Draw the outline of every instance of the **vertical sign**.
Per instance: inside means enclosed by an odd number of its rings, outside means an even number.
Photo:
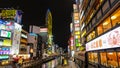
[[[13,39],[13,46],[12,44],[11,54],[19,54],[19,48],[21,35],[22,26],[16,23],[13,25],[15,25],[14,28],[15,26],[14,30]]]

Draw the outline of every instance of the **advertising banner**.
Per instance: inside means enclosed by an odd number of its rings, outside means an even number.
[[[87,43],[86,44],[86,51],[98,50],[101,49],[114,48],[120,47],[120,26],[116,28],[101,36]]]
[[[19,48],[21,35],[22,26],[16,23],[15,22],[15,27],[13,37],[13,43],[11,51],[12,49],[11,53],[12,51],[12,54],[18,54],[19,52]]]
[[[5,9],[1,10],[1,18],[13,18],[13,20],[15,16],[17,11],[13,9]]]

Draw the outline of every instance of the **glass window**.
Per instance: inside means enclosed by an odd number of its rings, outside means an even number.
[[[118,60],[119,66],[120,68],[120,52],[117,52]]]
[[[105,20],[104,19],[102,26],[103,24],[103,28],[104,32],[111,28],[111,26],[110,17],[108,18]]]
[[[118,67],[117,59],[116,52],[109,52],[107,53],[108,63],[108,67],[110,67],[114,68]]]
[[[91,53],[89,51],[88,56],[88,61],[91,62],[92,60]]]
[[[90,52],[89,54],[88,52],[88,58],[89,62],[96,63],[98,63],[98,58],[97,53]]]
[[[112,25],[114,26],[118,24],[120,24],[120,8],[119,8],[111,15]]]
[[[95,38],[95,31],[92,31],[87,37],[87,41],[91,40],[91,39]]]
[[[93,53],[93,58],[96,64],[97,62],[98,64],[98,57],[97,53]]]
[[[100,53],[101,63],[102,65],[107,66],[107,63],[106,52],[102,52]]]
[[[87,36],[87,43],[89,40],[89,36]]]
[[[101,26],[100,24],[97,28],[97,31],[98,35],[102,34],[103,32],[102,24]]]
[[[93,40],[94,37],[95,39],[95,31],[92,31],[91,35]]]
[[[94,57],[92,52],[91,52],[89,53],[88,54],[88,58],[89,62],[92,62],[93,63],[94,61]]]

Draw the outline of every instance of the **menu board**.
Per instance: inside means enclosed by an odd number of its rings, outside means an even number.
[[[120,47],[120,26],[116,28],[101,36],[87,43],[86,44],[86,51],[90,51],[95,50],[104,49],[113,48]]]

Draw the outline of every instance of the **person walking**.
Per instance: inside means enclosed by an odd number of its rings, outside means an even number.
[[[23,57],[21,55],[18,61],[18,64],[19,68],[22,66],[23,61]]]

